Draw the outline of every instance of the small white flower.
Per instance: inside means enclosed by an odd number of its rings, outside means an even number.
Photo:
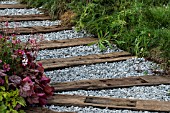
[[[22,65],[25,66],[28,64],[28,59],[24,59],[23,61],[22,59]]]

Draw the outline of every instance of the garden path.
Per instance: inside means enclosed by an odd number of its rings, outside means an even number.
[[[26,5],[16,4],[6,4],[0,3],[0,9],[1,14],[0,21],[1,23],[9,21],[10,27],[1,29],[3,34],[7,29],[11,34],[15,32],[21,40],[25,41],[31,36],[35,37],[40,36],[36,33],[41,33],[46,40],[40,43],[40,52],[37,61],[42,63],[45,69],[45,74],[52,79],[51,84],[55,89],[55,94],[52,99],[48,100],[48,106],[45,108],[30,108],[26,111],[29,113],[40,113],[38,112],[47,113],[68,112],[66,111],[85,113],[91,112],[114,113],[127,113],[132,112],[136,113],[149,112],[170,112],[170,97],[167,95],[170,88],[170,75],[159,74],[155,74],[154,71],[161,71],[158,65],[143,58],[137,58],[129,53],[121,50],[114,45],[112,49],[108,49],[103,52],[100,51],[97,45],[86,46],[89,44],[97,43],[98,39],[87,33],[85,31],[77,32],[71,27],[62,27],[58,21],[58,23],[51,20],[49,16],[41,13],[37,13],[35,9],[23,15],[21,9],[30,10]],[[16,29],[13,27],[17,22],[18,28]]]

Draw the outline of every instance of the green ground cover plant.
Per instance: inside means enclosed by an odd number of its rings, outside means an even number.
[[[53,95],[53,92],[54,88],[49,85],[50,81],[50,79],[44,75],[44,69],[41,63],[37,63],[35,59],[36,59],[37,54],[38,50],[38,45],[37,41],[33,38],[30,39],[24,44],[19,40],[15,34],[11,36],[8,35],[8,31],[7,29],[5,34],[0,34],[0,113],[22,113],[24,112],[21,108],[32,105],[40,105],[42,106],[46,104],[48,98]],[[8,22],[6,22],[5,25],[8,29]]]
[[[51,15],[58,17],[64,12],[68,10],[72,10],[77,15],[72,22],[73,22],[78,30],[84,29],[90,33],[94,34],[100,39],[98,43],[101,50],[104,50],[107,45],[108,47],[112,43],[116,44],[120,48],[131,53],[140,57],[150,57],[158,59],[159,61],[163,61],[169,64],[170,62],[170,19],[169,21],[170,15],[170,0],[51,0],[47,2],[47,0],[21,0],[22,2],[24,1],[30,5],[38,7],[42,6],[49,11]],[[156,52],[156,54],[152,53]]]

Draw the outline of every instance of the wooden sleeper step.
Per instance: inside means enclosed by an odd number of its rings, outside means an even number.
[[[49,16],[42,14],[33,14],[31,15],[14,15],[8,16],[10,15],[6,16],[0,16],[0,22],[7,22],[5,21],[12,22],[27,21],[40,21],[47,20],[51,20],[50,16]]]
[[[86,45],[91,43],[95,43],[99,40],[97,38],[87,37],[83,38],[76,38],[72,39],[58,40],[46,41],[40,42],[39,47],[40,50],[45,49],[56,49],[70,47],[82,45]]]
[[[130,77],[123,78],[107,79],[103,79],[85,80],[75,81],[71,82],[67,82],[55,83],[51,84],[55,89],[56,92],[63,91],[83,90],[99,90],[103,89],[120,88],[136,86],[149,86],[165,84],[170,84],[170,75],[159,76],[149,75],[144,75],[146,76]]]
[[[135,56],[130,56],[130,53],[126,52],[112,52],[114,53],[100,54],[96,54],[84,56],[79,56],[68,58],[64,58],[48,59],[37,61],[42,63],[45,70],[59,69],[73,66],[86,65],[100,63],[109,62],[113,62],[126,60],[134,57]]]
[[[1,29],[3,28],[0,29],[4,35],[5,34],[7,33],[8,35],[15,34],[32,34],[41,33],[45,33],[56,32],[64,30],[70,30],[73,28],[71,27],[63,27],[59,25],[55,25],[51,26],[40,26],[26,27],[18,27],[17,29],[15,28],[5,28]]]
[[[22,4],[0,4],[0,9],[14,9],[12,8],[18,9],[27,8],[29,6]]]
[[[85,107],[89,106],[101,108],[116,109],[123,109],[136,110],[149,111],[166,112],[170,112],[170,102],[168,101],[164,101],[148,100],[130,99],[117,98],[101,97],[87,96],[71,95],[57,94],[50,100],[48,100],[48,104],[52,105],[67,106],[74,106]]]

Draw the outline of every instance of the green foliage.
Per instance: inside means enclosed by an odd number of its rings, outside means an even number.
[[[119,47],[124,50],[128,51],[136,55],[141,56],[148,56],[151,49],[155,48],[159,48],[161,52],[161,56],[169,60],[170,53],[168,49],[170,46],[170,35],[169,37],[170,23],[169,19],[170,17],[170,0],[163,0],[165,1],[159,0],[118,0],[92,0],[89,2],[78,0],[73,0],[69,6],[73,11],[77,13],[77,17],[75,21],[77,30],[84,29],[93,34],[97,35],[100,38],[99,45],[100,48],[104,49],[106,44],[106,40],[110,42],[111,41],[115,43]]]
[[[148,22],[149,20],[149,22],[148,26],[152,28],[160,28],[158,29],[164,28],[168,28],[169,30],[170,26],[170,20],[169,22],[170,16],[170,6],[168,5],[169,6],[159,7],[161,6],[153,7],[148,8],[146,12],[145,11],[145,16],[147,20]]]
[[[160,29],[159,37],[163,37],[160,39],[159,46],[162,53],[162,55],[167,56],[164,58],[167,58],[167,60],[170,60],[170,29],[162,29],[161,31]]]
[[[97,36],[100,40],[98,43],[100,48],[103,50],[107,46],[111,45],[110,43],[112,42],[122,49],[130,52],[141,57],[145,56],[149,56],[150,51],[155,48],[158,48],[162,57],[165,59],[169,60],[170,53],[168,49],[170,46],[169,42],[170,40],[169,34],[170,26],[170,20],[169,22],[170,14],[170,0],[19,0],[25,2],[30,5],[38,7],[41,6],[48,10],[51,15],[57,15],[57,18],[61,14],[68,9],[70,9],[76,13],[76,17],[74,21],[76,25],[77,30],[84,29],[89,32]]]
[[[45,10],[54,18],[59,18],[59,15],[63,14],[68,8],[66,4],[70,2],[70,0],[18,0],[22,3],[23,3],[27,4],[32,7],[37,7],[37,8],[41,7]]]
[[[19,96],[19,91],[18,89],[14,90],[7,91],[5,87],[4,86],[0,86],[0,113],[24,113],[24,111],[20,110],[21,111],[17,111],[17,107],[18,105],[25,106],[26,106],[26,103],[23,97]]]

